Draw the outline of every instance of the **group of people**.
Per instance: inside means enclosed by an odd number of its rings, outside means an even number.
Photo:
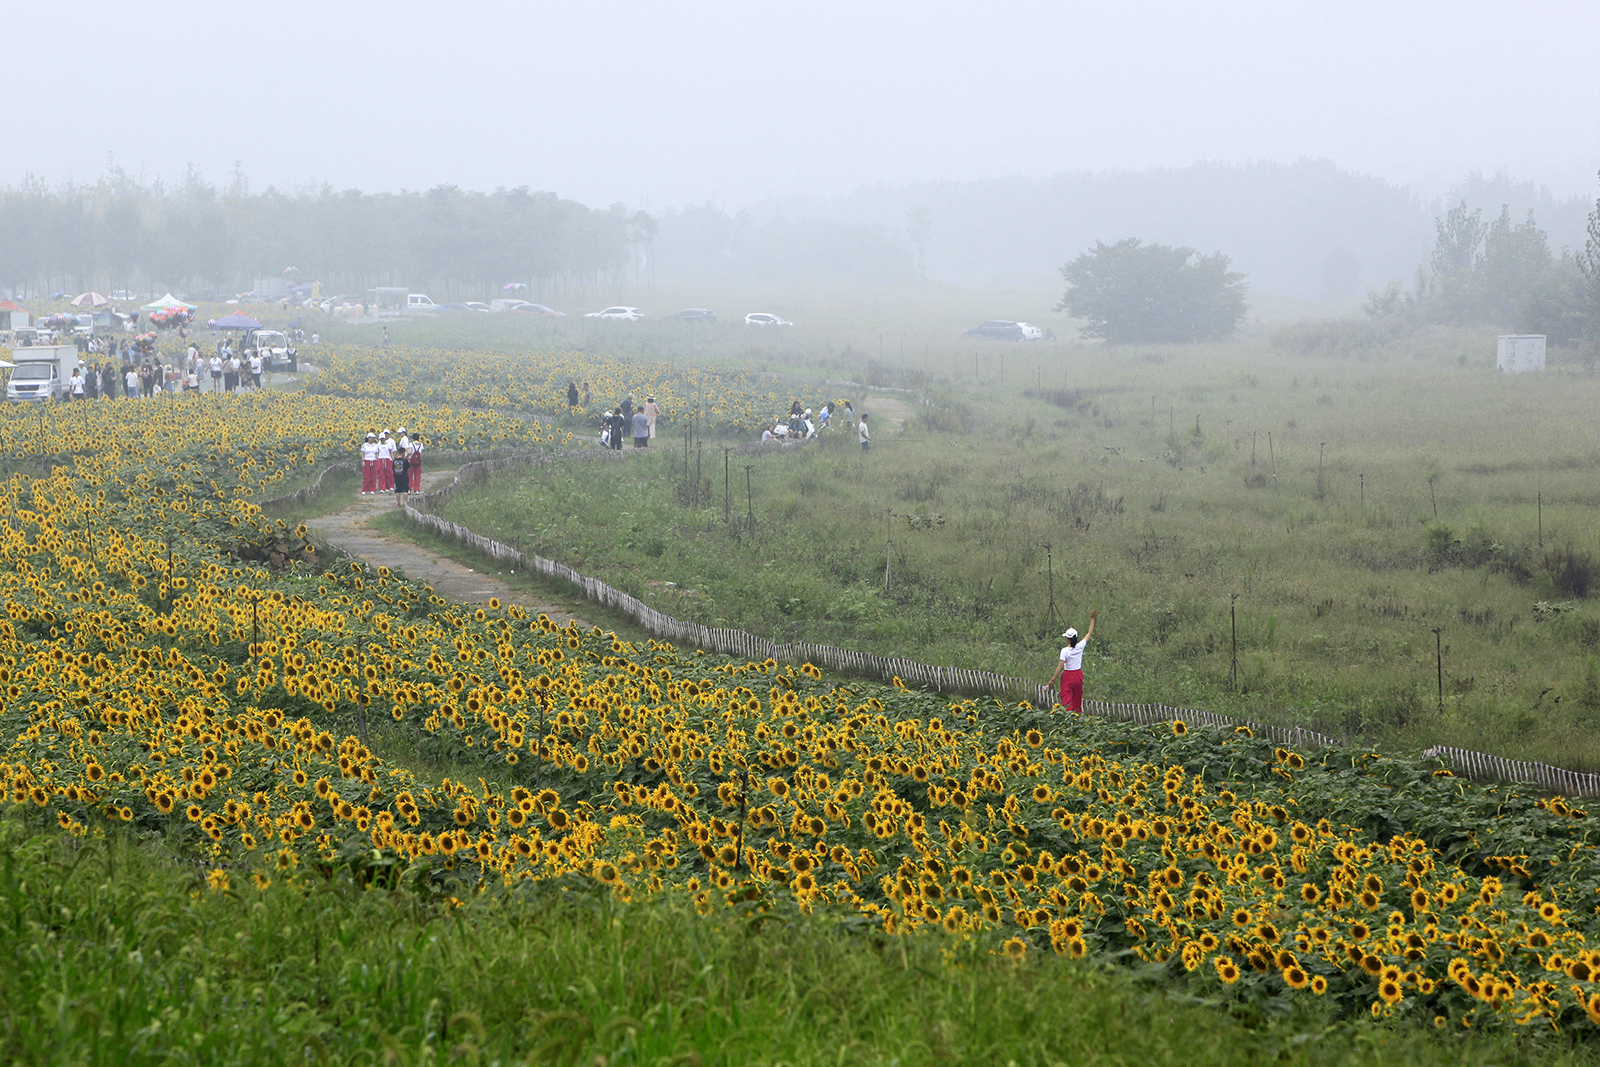
[[[764,428],[761,437],[763,443],[813,439],[829,427],[838,406],[833,400],[823,401],[814,418],[812,408],[805,408],[797,398],[792,404],[787,420],[779,418],[770,426]],[[863,451],[870,451],[870,431],[867,414],[863,413],[856,421],[852,403],[847,400],[842,402],[842,415],[847,429],[854,423]]]
[[[67,399],[75,400],[126,397],[152,397],[164,394],[202,393],[204,382],[209,381],[212,393],[260,390],[265,370],[264,358],[254,349],[242,356],[231,348],[231,342],[223,338],[209,357],[204,356],[197,344],[191,342],[181,363],[164,361],[155,353],[143,352],[131,345],[123,352],[123,362],[120,369],[109,362],[94,366],[82,364],[75,368],[66,385]]]
[[[398,498],[408,493],[420,492],[422,487],[423,454],[425,449],[422,433],[411,434],[402,425],[394,435],[388,428],[378,431],[368,431],[360,449],[362,461],[362,495],[393,492]]]
[[[600,441],[602,446],[615,450],[621,450],[624,438],[631,433],[635,449],[648,447],[650,440],[656,437],[659,408],[654,395],[647,395],[644,404],[635,408],[633,395],[629,393],[622,403],[602,414]],[[576,387],[569,382],[569,402],[574,400]]]

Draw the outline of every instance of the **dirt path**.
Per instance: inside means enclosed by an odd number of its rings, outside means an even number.
[[[574,620],[581,626],[591,625],[563,608],[511,587],[494,574],[481,571],[437,554],[429,548],[376,531],[368,525],[373,518],[395,512],[398,507],[392,494],[356,495],[344,509],[308,521],[310,528],[333,546],[371,564],[398,569],[409,578],[431,585],[439,596],[461,603],[485,603],[492,597],[524,607],[532,614],[544,613],[560,625]],[[434,489],[455,477],[455,470],[425,472],[424,489]]]

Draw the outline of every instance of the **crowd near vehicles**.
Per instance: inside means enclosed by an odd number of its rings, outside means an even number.
[[[263,328],[247,329],[240,344],[241,353],[247,357],[253,352],[261,355],[265,371],[294,373],[298,369],[297,352],[288,335],[282,331]]]
[[[36,345],[31,347],[12,350],[12,358],[15,368],[11,371],[6,388],[7,403],[32,402],[44,402],[63,399],[66,395],[67,381],[73,369],[79,365],[79,355],[76,345]]]
[[[1043,338],[1043,330],[1025,322],[1006,320],[990,320],[964,331],[967,336],[976,336],[999,340],[1018,341],[1039,340]]]

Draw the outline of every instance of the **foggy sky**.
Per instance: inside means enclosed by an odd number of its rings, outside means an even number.
[[[1592,55],[1600,33],[1600,2],[1567,2],[1129,3],[1078,2],[898,3],[849,2],[553,3],[418,2],[216,4],[180,0],[154,5],[98,2],[16,5],[6,13],[7,131],[0,154],[0,183],[98,179],[110,159],[135,178],[180,180],[189,165],[225,188],[237,161],[253,186],[418,189],[449,183],[469,189],[528,186],[599,206],[614,202],[657,209],[709,200],[730,207],[789,194],[839,195],[868,184],[1316,157],[1437,195],[1475,169],[1545,183],[1558,195],[1595,195],[1600,156],[1600,74]]]

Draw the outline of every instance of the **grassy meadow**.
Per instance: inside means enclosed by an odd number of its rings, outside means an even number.
[[[915,302],[899,309],[912,342],[943,330],[902,364],[858,353],[876,381],[914,389],[911,396],[822,384],[851,342],[835,322],[807,353],[798,328],[761,357],[784,363],[793,394],[813,408],[829,396],[878,413],[873,452],[864,456],[841,425],[813,447],[731,457],[726,522],[722,440],[708,437],[685,473],[682,430],[666,422],[658,447],[617,467],[508,473],[447,505],[447,517],[578,566],[682,618],[1047,679],[1062,628],[1101,610],[1087,675],[1092,696],[1206,707],[1405,748],[1448,743],[1580,767],[1600,766],[1591,726],[1600,719],[1600,617],[1588,595],[1600,589],[1598,379],[1558,360],[1548,373],[1506,379],[1493,369],[1493,336],[1453,331],[1421,335],[1360,359],[1307,356],[1274,344],[1267,325],[1228,345],[1120,349],[1061,341],[1027,346],[952,340],[960,309],[930,321]],[[707,359],[733,359],[746,327],[702,330]],[[1048,625],[1052,569],[1058,625]]]

